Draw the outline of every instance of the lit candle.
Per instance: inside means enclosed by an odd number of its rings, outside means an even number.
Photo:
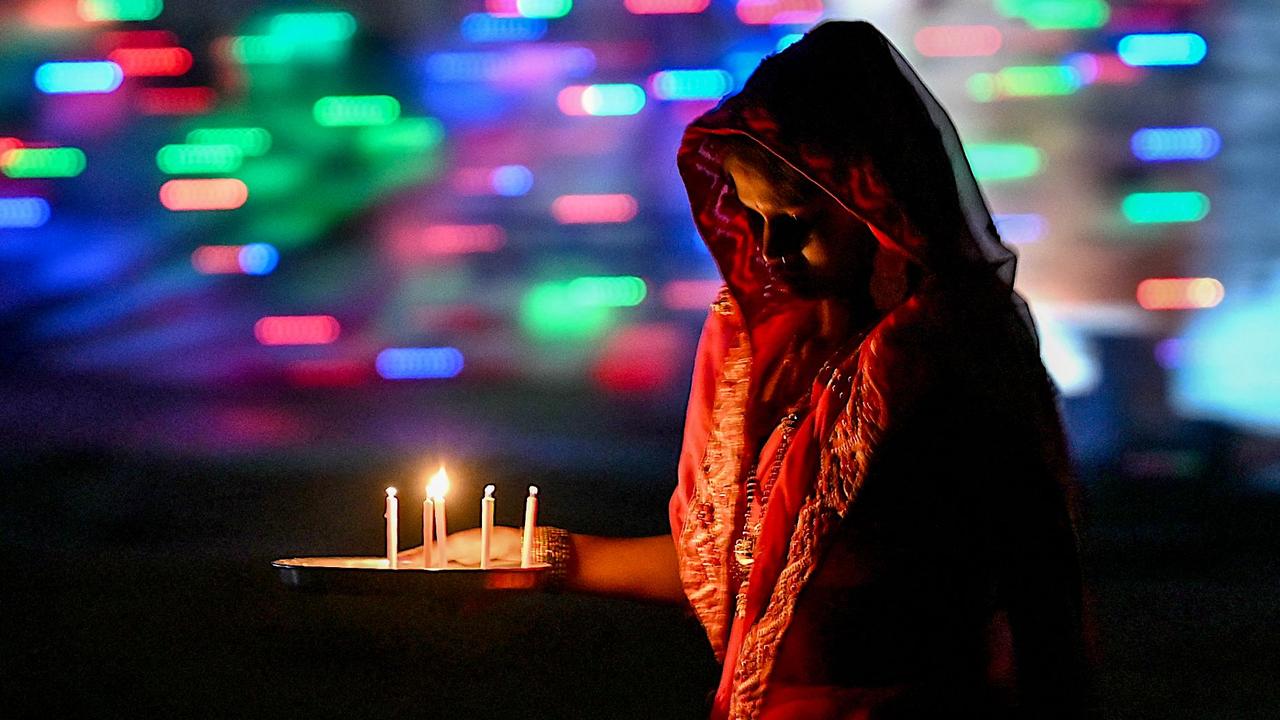
[[[386,518],[386,550],[388,566],[392,569],[398,568],[398,500],[396,496],[396,487],[387,487],[386,492],[386,508],[384,517]]]
[[[495,485],[487,485],[484,490],[484,496],[481,503],[481,530],[480,553],[480,569],[489,569],[491,551],[491,541],[494,519],[495,501],[493,497]]]
[[[436,540],[433,567],[440,568],[446,567],[448,563],[445,495],[448,491],[449,483],[447,474],[443,465],[432,478],[428,486],[428,492],[433,504]]]
[[[430,490],[429,484],[427,491],[428,495],[423,502],[423,512],[422,516],[423,530],[422,563],[424,568],[430,568],[433,564],[433,524],[434,504],[429,496]]]
[[[522,541],[521,567],[528,567],[532,566],[533,535],[536,524],[537,508],[538,503],[537,499],[538,487],[530,485],[529,494],[526,501],[525,516]]]

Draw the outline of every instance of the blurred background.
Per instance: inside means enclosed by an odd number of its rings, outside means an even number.
[[[1018,284],[1040,324],[1044,360],[1058,384],[1085,496],[1082,534],[1102,697],[1111,717],[1275,718],[1280,702],[1269,668],[1278,667],[1280,465],[1280,129],[1280,16],[1272,0],[519,0],[337,2],[221,0],[1,0],[0,21],[0,539],[16,570],[5,590],[4,704],[30,716],[89,708],[101,714],[370,715],[445,717],[701,717],[717,672],[697,625],[677,610],[592,598],[362,598],[299,595],[280,588],[267,563],[276,556],[380,553],[383,486],[398,485],[412,508],[428,472],[443,461],[455,476],[450,525],[469,527],[484,483],[498,485],[498,521],[517,525],[526,483],[542,485],[544,521],[584,532],[633,536],[664,532],[696,335],[720,282],[693,224],[674,160],[683,126],[740,87],[756,65],[822,19],[870,19],[895,42],[953,115],[1004,239],[1020,253]]]

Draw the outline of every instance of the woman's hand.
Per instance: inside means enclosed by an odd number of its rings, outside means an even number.
[[[480,544],[481,532],[479,528],[473,528],[448,535],[447,546],[449,561],[468,566],[478,566],[480,562]],[[521,554],[522,531],[516,527],[496,526],[492,529],[490,553],[490,560],[499,563],[519,563]]]
[[[419,546],[409,549],[398,552],[398,562],[403,565],[412,566],[416,565],[421,566],[423,562],[423,546]]]
[[[571,556],[565,579],[565,588],[575,591],[653,601],[682,603],[686,600],[680,581],[674,545],[670,535],[635,538],[617,538],[572,534],[569,539]],[[520,560],[522,533],[519,528],[494,526],[491,541],[491,560],[508,566],[518,564]],[[469,567],[479,566],[480,529],[474,528],[448,535],[448,555],[450,562]],[[399,553],[400,561],[409,566],[422,565],[422,547],[415,547]]]
[[[448,561],[467,566],[478,566],[480,559],[480,540],[481,532],[478,527],[450,534],[447,539]],[[522,534],[520,529],[506,526],[494,526],[491,538],[490,560],[502,563],[518,563],[520,559]],[[422,565],[423,551],[422,545],[399,553],[399,561],[408,565]]]

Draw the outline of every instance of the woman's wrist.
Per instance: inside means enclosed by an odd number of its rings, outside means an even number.
[[[535,563],[544,563],[550,566],[548,581],[545,587],[550,591],[560,591],[566,586],[573,559],[573,542],[569,532],[561,528],[546,526],[538,526],[533,532],[533,541],[532,558]]]

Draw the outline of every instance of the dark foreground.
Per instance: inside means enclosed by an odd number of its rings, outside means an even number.
[[[11,569],[3,583],[2,717],[131,717],[700,718],[718,673],[698,626],[679,609],[614,600],[541,594],[477,599],[341,597],[303,594],[283,589],[267,563],[276,556],[380,553],[382,487],[398,482],[410,496],[411,465],[306,468],[244,462],[225,465],[102,455],[6,461],[0,491],[0,538]],[[1275,718],[1280,714],[1280,539],[1280,499],[1191,482],[1122,482],[1102,479],[1090,484],[1085,532],[1086,567],[1099,651],[1101,693],[1111,718]],[[499,523],[516,524],[524,479],[543,483],[545,521],[585,532],[632,535],[664,532],[667,486],[654,485],[653,472],[607,478],[529,477],[510,462],[466,470],[499,483]],[[451,496],[450,517],[454,528],[474,525],[470,487]],[[407,545],[418,517],[406,502],[403,523]]]

